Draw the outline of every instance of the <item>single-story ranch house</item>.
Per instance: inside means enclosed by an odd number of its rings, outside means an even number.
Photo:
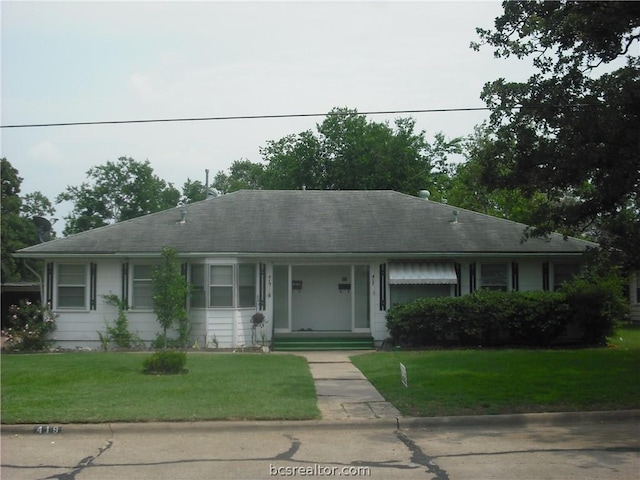
[[[62,348],[100,347],[98,331],[105,332],[105,321],[114,322],[117,309],[104,301],[104,295],[117,294],[127,303],[130,329],[148,343],[161,331],[152,308],[151,271],[165,245],[177,249],[184,273],[193,287],[187,306],[192,324],[191,338],[201,346],[211,346],[214,338],[220,348],[234,348],[251,344],[251,316],[257,311],[263,312],[268,322],[264,330],[267,340],[296,336],[323,337],[334,335],[361,337],[379,343],[388,338],[385,315],[390,306],[424,296],[461,296],[477,289],[510,290],[553,290],[580,270],[584,251],[594,243],[555,234],[546,239],[534,238],[522,242],[525,225],[392,191],[283,191],[243,190],[29,247],[19,251],[16,256],[44,260],[43,298],[59,316],[55,342]]]

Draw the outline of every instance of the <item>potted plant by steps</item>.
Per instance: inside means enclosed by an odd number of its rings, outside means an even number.
[[[252,345],[259,347],[264,353],[269,353],[269,347],[266,343],[266,336],[265,327],[268,322],[267,322],[263,313],[258,311],[252,315],[251,319],[252,329]],[[258,329],[260,329],[260,341],[258,346]]]

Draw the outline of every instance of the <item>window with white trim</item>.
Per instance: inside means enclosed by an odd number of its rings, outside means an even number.
[[[489,263],[489,264],[480,264],[480,288],[485,290],[500,291],[508,291],[508,265],[505,263]]]
[[[209,272],[208,284],[209,292],[209,307],[222,308],[247,308],[256,306],[256,294],[257,290],[256,279],[256,264],[240,264],[238,265],[209,265]]]
[[[233,265],[211,265],[209,269],[209,307],[233,307]]]
[[[153,265],[147,264],[138,264],[133,266],[132,295],[131,305],[133,309],[153,309],[153,304],[152,279]]]
[[[86,285],[87,281],[86,270],[86,265],[82,264],[59,264],[57,267],[57,308],[82,309],[86,309]]]

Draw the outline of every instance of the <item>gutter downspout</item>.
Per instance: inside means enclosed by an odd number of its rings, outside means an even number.
[[[41,276],[28,264],[26,260],[23,261],[23,262],[26,268],[31,272],[38,278],[39,282],[40,303],[42,304],[42,302],[44,287],[43,281]]]

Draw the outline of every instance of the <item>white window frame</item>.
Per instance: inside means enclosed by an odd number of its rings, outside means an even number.
[[[207,286],[208,296],[209,296],[207,304],[209,308],[225,308],[227,309],[235,307],[234,303],[235,293],[235,269],[233,264],[208,264]],[[218,288],[231,289],[231,300],[230,304],[213,305],[214,298],[213,291],[214,288]],[[213,275],[213,268],[220,268],[231,269],[231,283],[214,283],[212,279]]]
[[[87,302],[88,288],[88,282],[87,273],[88,271],[87,264],[71,263],[59,263],[56,267],[56,304],[58,309],[63,310],[87,310],[88,300]],[[82,305],[75,306],[61,305],[61,288],[82,288],[82,298],[83,300]],[[62,271],[66,267],[78,267],[83,269],[83,283],[61,283],[60,278]]]
[[[130,305],[132,310],[143,311],[153,310],[153,291],[152,282],[153,268],[158,264],[148,263],[134,263],[132,266],[131,279]],[[137,287],[141,286],[148,285],[149,290],[151,293],[151,305],[140,305],[138,295],[136,295],[137,291]],[[141,267],[149,267],[149,278],[136,278],[136,270]]]
[[[257,263],[229,263],[219,264],[207,264],[206,283],[205,287],[207,298],[204,304],[211,309],[255,309],[257,305],[258,267]],[[223,305],[213,305],[214,298],[213,291],[216,288],[231,289],[231,303]],[[212,272],[214,268],[219,268],[221,267],[231,269],[231,283],[213,283],[213,277]],[[239,271],[244,267],[252,267],[252,280],[251,284],[241,284],[242,279]],[[242,295],[242,288],[251,289],[251,302],[245,302],[244,300],[250,297]]]

